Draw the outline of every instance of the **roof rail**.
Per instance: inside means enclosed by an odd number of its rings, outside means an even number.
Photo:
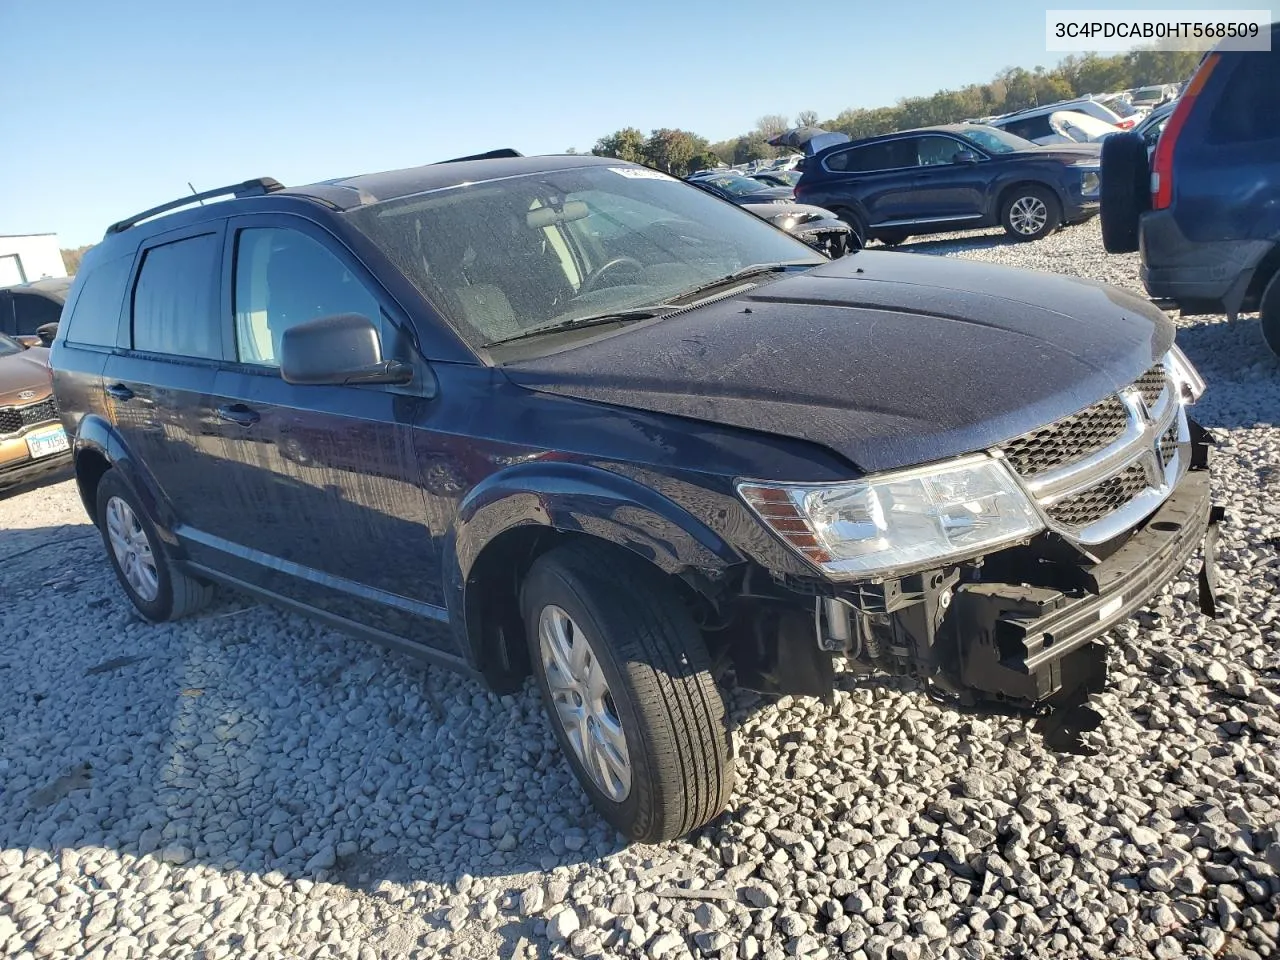
[[[109,235],[121,232],[143,221],[163,213],[209,199],[229,195],[239,198],[266,194],[284,189],[282,184],[270,177],[263,177],[182,197],[178,199],[146,210],[133,216],[112,224],[105,231]]]
[[[518,158],[524,155],[511,148],[501,148],[478,154],[454,158],[438,162],[446,163],[505,158]]]

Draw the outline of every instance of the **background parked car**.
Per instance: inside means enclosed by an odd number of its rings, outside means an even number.
[[[1134,128],[1133,132],[1142,137],[1147,148],[1148,158],[1153,153],[1158,139],[1174,109],[1177,103],[1177,99],[1160,104],[1155,108]]]
[[[751,179],[754,179],[768,186],[793,188],[799,180],[801,175],[799,171],[792,169],[784,170],[779,169],[763,171],[751,175]]]
[[[70,458],[69,442],[60,421],[54,398],[48,348],[27,347],[13,338],[0,333],[0,489],[63,466]]]
[[[797,199],[835,211],[864,240],[874,238],[893,245],[911,235],[1001,225],[1017,240],[1036,240],[1063,224],[1081,222],[1097,213],[1098,144],[1039,146],[1001,130],[980,125],[958,124],[915,130],[831,146],[807,161],[796,191]]]
[[[793,188],[788,186],[771,186],[749,176],[745,176],[732,173],[725,174],[716,173],[708,175],[689,177],[688,181],[713,192],[725,199],[738,203],[758,203],[776,200],[786,201],[794,198]]]
[[[1260,312],[1263,336],[1271,349],[1280,355],[1280,96],[1280,23],[1271,25],[1271,51],[1242,52],[1223,45],[1206,55],[1171,113],[1149,160],[1147,142],[1137,133],[1109,138],[1103,143],[1103,237],[1106,250],[1115,253],[1142,250],[1142,279],[1150,295],[1190,313],[1222,312],[1229,317],[1255,309]]]
[[[1090,143],[1099,142],[1106,136],[1119,131],[1118,127],[1076,110],[1064,110],[1046,114],[1040,113],[1029,116],[995,121],[991,125],[1037,144],[1044,145],[1059,143]]]
[[[72,278],[53,278],[0,288],[0,333],[13,337],[28,346],[47,345],[52,342],[54,330],[50,325],[58,323]]]
[[[790,187],[785,188],[785,196],[774,195],[782,188],[769,188],[757,193],[731,194],[715,183],[720,177],[689,178],[688,182],[722,199],[733,203],[795,236],[832,259],[861,247],[861,241],[851,226],[839,218],[834,212],[814,205],[797,203],[787,198],[793,193]]]
[[[1144,107],[1151,109],[1174,100],[1178,95],[1178,84],[1160,84],[1158,85],[1141,87],[1128,91],[1129,100],[1135,107]]]

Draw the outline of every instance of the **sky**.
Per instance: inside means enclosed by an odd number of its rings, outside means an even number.
[[[448,3],[432,0],[113,0],[0,0],[0,84],[9,128],[0,148],[0,234],[56,232],[64,248],[98,241],[108,223],[189,192],[267,175],[289,185],[426,163],[502,146],[530,154],[590,149],[598,137],[624,126],[687,128],[714,141],[748,131],[762,115],[814,110],[825,120],[850,107],[872,107],[973,82],[985,82],[1007,66],[1054,65],[1063,55],[1045,52],[1045,8],[1023,0],[915,0],[905,3],[682,2],[653,0],[637,5],[536,0]],[[1124,7],[1175,6],[1130,0]]]

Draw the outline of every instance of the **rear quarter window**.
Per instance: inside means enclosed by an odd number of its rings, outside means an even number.
[[[112,347],[116,346],[120,316],[133,257],[129,255],[94,265],[83,279],[80,291],[71,309],[60,325],[65,328],[65,340],[72,344]]]
[[[1221,144],[1240,143],[1280,139],[1280,50],[1236,53],[1234,68],[1210,113],[1207,139],[1212,143]]]

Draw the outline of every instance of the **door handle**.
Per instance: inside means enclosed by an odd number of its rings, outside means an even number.
[[[242,404],[238,403],[219,407],[216,412],[219,419],[247,427],[259,422],[260,416],[257,412]]]
[[[134,392],[122,383],[116,383],[105,388],[105,392],[114,399],[120,402],[126,402],[134,398]]]

